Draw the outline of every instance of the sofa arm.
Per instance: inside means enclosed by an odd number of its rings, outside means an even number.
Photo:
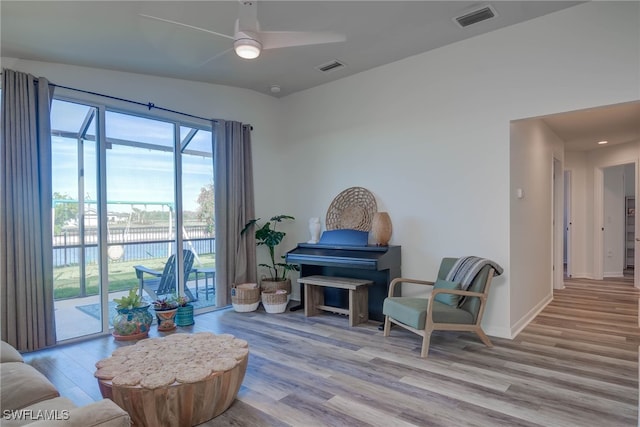
[[[127,427],[131,426],[131,420],[127,412],[125,411],[109,399],[104,399],[97,402],[70,410],[66,413],[56,414],[58,419],[54,420],[41,420],[27,425],[30,427],[92,427],[96,426],[107,427]]]
[[[4,341],[0,341],[0,363],[11,362],[24,362],[24,361],[20,353],[11,345]]]

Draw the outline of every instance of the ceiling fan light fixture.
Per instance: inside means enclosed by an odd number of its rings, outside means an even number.
[[[237,55],[242,58],[247,59],[254,59],[258,57],[261,52],[261,45],[257,40],[246,38],[242,38],[244,39],[239,39],[234,42],[234,49]]]

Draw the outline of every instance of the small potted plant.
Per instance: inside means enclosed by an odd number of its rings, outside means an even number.
[[[266,246],[268,250],[271,264],[261,263],[258,266],[267,268],[269,272],[269,277],[262,276],[261,281],[261,286],[263,290],[270,291],[281,289],[285,289],[290,296],[291,291],[291,282],[288,276],[291,271],[299,271],[299,266],[296,264],[291,264],[283,262],[276,262],[276,248],[282,241],[287,234],[282,231],[276,230],[277,224],[285,220],[294,220],[294,216],[284,215],[278,215],[273,217],[262,225],[259,224],[260,218],[251,220],[247,223],[241,232],[241,235],[245,233],[250,229],[255,227],[255,237],[257,246]],[[282,260],[286,257],[281,256]]]
[[[178,307],[178,304],[175,298],[171,296],[157,299],[153,303],[153,305],[158,323],[158,330],[163,332],[172,330],[176,328],[175,319]]]
[[[113,320],[113,330],[112,334],[116,340],[134,340],[148,337],[148,334],[153,318],[151,314],[148,310],[149,304],[143,301],[136,288],[132,288],[127,295],[120,298],[115,298],[116,308],[117,313]]]
[[[194,324],[194,309],[193,305],[189,303],[190,301],[188,297],[184,296],[179,296],[176,298],[176,302],[178,305],[175,321],[177,326],[189,326]]]

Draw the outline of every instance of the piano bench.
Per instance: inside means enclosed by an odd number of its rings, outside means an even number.
[[[349,315],[349,326],[352,327],[368,321],[369,314],[368,309],[368,291],[367,286],[373,284],[373,281],[359,279],[340,277],[334,277],[318,275],[314,275],[298,278],[298,283],[303,284],[305,292],[304,301],[305,316],[310,317],[318,314],[322,311],[326,311]],[[324,305],[324,294],[323,287],[346,289],[349,291],[349,310],[341,308]]]

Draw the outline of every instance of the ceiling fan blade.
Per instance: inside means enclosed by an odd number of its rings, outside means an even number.
[[[229,35],[216,32],[206,29],[179,22],[149,15],[143,14],[139,14],[141,17],[154,20],[172,24],[195,30],[204,32],[226,38],[234,41],[234,37]]]
[[[233,47],[232,47],[221,52],[208,59],[199,65],[198,67],[201,67],[205,65],[223,55],[233,50]]]
[[[271,49],[298,46],[321,44],[343,42],[347,39],[345,35],[336,33],[328,32],[307,32],[285,31],[267,31],[258,33],[263,49]]]

